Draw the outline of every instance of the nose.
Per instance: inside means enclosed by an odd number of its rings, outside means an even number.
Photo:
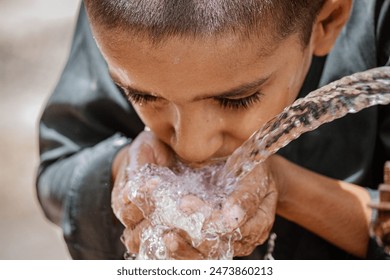
[[[179,157],[183,160],[190,163],[200,163],[205,162],[214,157],[219,156],[218,153],[222,147],[223,143],[223,135],[222,122],[213,112],[201,106],[194,106],[191,108],[184,108],[176,107],[175,119],[173,123],[174,131],[171,140],[171,146]]]

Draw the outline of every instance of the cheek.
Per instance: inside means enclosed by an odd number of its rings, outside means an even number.
[[[158,138],[167,144],[169,144],[169,142],[173,133],[173,127],[170,121],[170,113],[166,109],[162,108],[156,108],[152,106],[146,105],[133,105],[138,115],[146,126],[149,127]]]
[[[244,140],[251,136],[254,132],[260,129],[266,123],[284,110],[284,108],[288,106],[294,101],[296,93],[294,88],[290,88],[286,85],[283,87],[279,87],[276,89],[268,89],[260,103],[249,110],[244,114],[242,114],[238,121],[232,121],[235,125],[236,129],[234,132],[236,136]]]
[[[285,106],[289,105],[294,102],[298,95],[301,89],[304,82],[312,61],[312,56],[309,48],[307,48],[302,55],[296,64],[292,66],[292,68],[287,76],[290,77],[288,85],[289,101],[287,105]]]
[[[268,120],[281,112],[285,108],[293,103],[298,95],[304,79],[301,68],[298,69],[293,67],[289,67],[292,69],[288,69],[283,72],[281,72],[276,82],[276,79],[269,88],[264,91],[266,94],[262,104],[264,109],[264,114],[268,116]]]

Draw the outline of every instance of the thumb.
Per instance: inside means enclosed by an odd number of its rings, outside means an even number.
[[[133,142],[129,150],[129,161],[128,166],[130,170],[136,171],[146,164],[155,164],[161,166],[170,166],[173,161],[173,153],[171,149],[164,143],[157,139],[157,138],[152,132],[148,131],[143,131]]]
[[[169,166],[173,161],[173,154],[170,148],[164,143],[157,139],[153,133],[149,131],[144,131],[136,138],[130,147],[128,161],[126,168],[126,176],[125,180],[127,186],[128,200],[142,211],[143,216],[146,217],[153,211],[155,202],[152,193],[155,188],[160,185],[161,181],[158,177],[150,176],[149,167],[145,166],[152,164],[160,166]],[[146,167],[148,169],[142,169]]]

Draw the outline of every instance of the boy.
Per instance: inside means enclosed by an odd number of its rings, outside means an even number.
[[[72,258],[120,258],[124,250],[119,241],[123,228],[113,215],[110,206],[111,199],[116,216],[126,228],[122,239],[129,253],[136,254],[139,246],[139,234],[147,224],[140,210],[127,200],[126,191],[121,185],[121,172],[127,165],[135,171],[146,162],[169,166],[174,156],[196,167],[225,158],[258,128],[296,99],[325,84],[349,74],[390,63],[389,1],[363,1],[335,0],[311,1],[131,1],[107,0],[98,2],[85,1],[93,34],[106,63],[106,68],[89,34],[83,10],[80,17],[70,59],[63,76],[42,117],[41,124],[41,165],[37,182],[40,200],[49,218],[62,226]],[[369,237],[370,211],[366,206],[370,199],[370,192],[382,181],[384,161],[390,157],[390,112],[388,106],[371,108],[323,126],[311,133],[305,134],[267,161],[266,168],[270,178],[270,185],[262,195],[250,195],[257,186],[252,183],[240,186],[227,201],[237,203],[243,212],[239,225],[243,237],[233,245],[236,257],[264,258],[268,244],[262,245],[271,231],[276,235],[272,256],[278,259],[313,259],[382,258],[386,255]],[[193,248],[179,232],[171,232],[164,237],[168,248],[177,259],[205,258],[209,247]],[[122,92],[122,96],[108,77],[107,71]],[[142,132],[143,123],[152,130]]]

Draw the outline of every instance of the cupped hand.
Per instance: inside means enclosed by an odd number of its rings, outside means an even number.
[[[150,222],[147,217],[153,210],[153,204],[147,201],[156,185],[156,181],[151,180],[147,182],[138,190],[137,195],[130,200],[130,186],[128,184],[141,168],[147,164],[155,164],[159,166],[171,166],[174,160],[174,155],[171,149],[162,142],[157,139],[152,132],[144,131],[129,145],[123,148],[118,154],[113,165],[113,174],[114,184],[112,192],[112,207],[115,215],[125,227],[122,237],[122,241],[130,255],[135,255],[139,254],[141,235],[143,231],[150,226]],[[203,255],[191,245],[188,239],[182,231],[178,230],[170,230],[165,233],[163,237],[167,252],[171,258],[180,259],[202,259]]]
[[[280,181],[275,170],[277,163],[276,157],[272,156],[265,162],[257,166],[247,175],[239,181],[235,181],[232,186],[227,187],[234,190],[223,199],[220,207],[214,207],[210,215],[210,219],[206,220],[203,227],[204,231],[218,233],[218,238],[204,239],[196,248],[202,257],[207,258],[222,258],[229,257],[230,244],[233,244],[233,252],[232,256],[245,256],[251,254],[254,249],[266,241],[270,233],[275,219],[276,207],[280,190],[278,189]],[[207,201],[203,201],[196,197],[189,196],[182,200],[182,210],[185,209],[190,213],[203,208],[203,204],[210,203]],[[187,243],[191,242],[187,238]]]
[[[227,231],[233,231],[239,229],[242,237],[234,241],[234,256],[244,256],[248,255],[259,245],[263,244],[269,236],[275,218],[276,208],[278,197],[278,192],[275,174],[273,171],[274,161],[272,156],[268,160],[260,164],[240,181],[236,184],[234,190],[227,198],[222,206],[222,215],[221,219],[223,224]]]

